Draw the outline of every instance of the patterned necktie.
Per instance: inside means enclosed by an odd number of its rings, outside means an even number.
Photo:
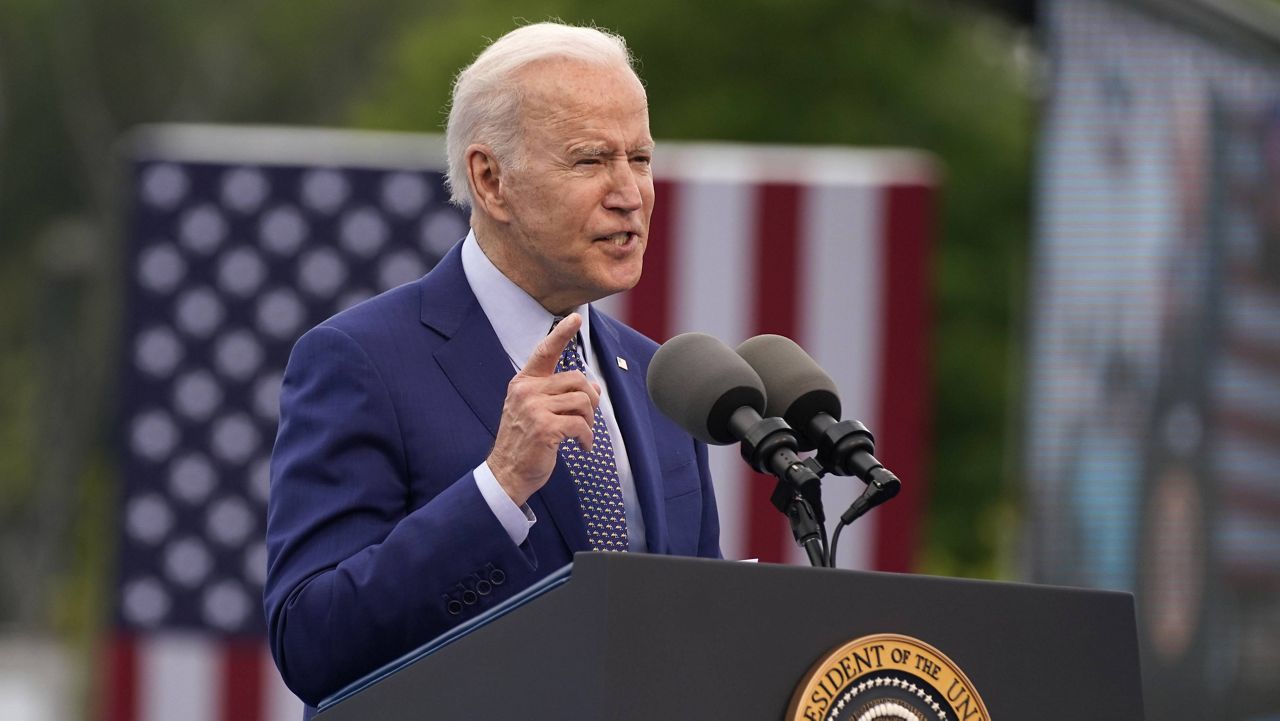
[[[585,452],[575,439],[566,439],[561,443],[559,452],[567,466],[576,487],[591,549],[595,551],[627,551],[629,546],[625,509],[611,439],[601,410],[598,406],[594,409],[592,450]],[[570,370],[585,371],[576,340],[572,338],[562,353],[555,372]]]

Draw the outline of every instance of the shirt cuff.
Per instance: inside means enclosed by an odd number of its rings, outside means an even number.
[[[530,530],[536,521],[536,517],[528,505],[517,506],[495,478],[486,461],[474,470],[473,475],[479,491],[493,513],[515,545],[519,546],[526,540]]]

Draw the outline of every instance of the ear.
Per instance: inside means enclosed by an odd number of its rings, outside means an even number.
[[[470,186],[474,210],[480,211],[500,222],[507,222],[510,218],[504,199],[500,164],[492,150],[486,144],[472,144],[465,152],[468,180]]]

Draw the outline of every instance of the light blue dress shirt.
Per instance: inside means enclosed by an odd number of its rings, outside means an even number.
[[[481,249],[472,230],[464,241],[461,256],[465,277],[514,367],[518,370],[524,366],[536,346],[548,333],[555,317],[496,267]],[[629,459],[604,380],[594,369],[598,367],[591,342],[580,343],[587,377],[601,387],[600,407],[612,441],[618,474],[625,505],[630,551],[646,551],[644,525]],[[527,505],[518,507],[501,487],[485,461],[474,472],[475,481],[483,497],[514,543],[522,544],[537,519]],[[581,338],[590,339],[590,315],[586,304],[575,309],[582,317]]]

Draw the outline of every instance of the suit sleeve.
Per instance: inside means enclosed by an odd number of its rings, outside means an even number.
[[[470,473],[458,478],[416,508],[412,507],[407,460],[394,404],[378,370],[358,344],[340,329],[322,326],[307,333],[295,346],[285,373],[281,397],[281,422],[273,454],[267,532],[269,566],[264,595],[271,649],[285,682],[303,701],[313,705],[363,675],[396,658],[534,582],[537,564],[528,542],[517,547],[490,510]]]

